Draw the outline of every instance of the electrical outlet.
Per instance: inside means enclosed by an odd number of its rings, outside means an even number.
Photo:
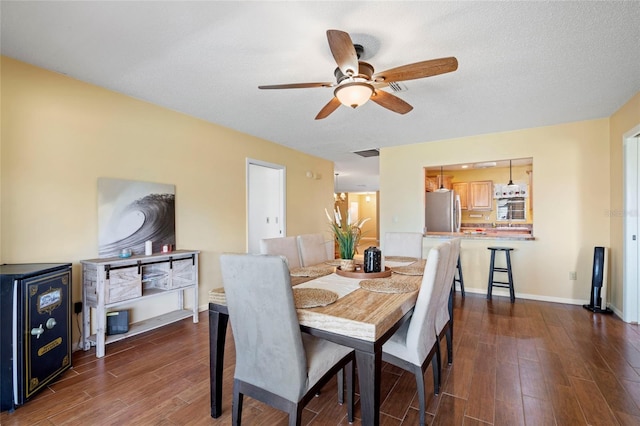
[[[571,271],[569,274],[569,279],[572,280],[577,280],[577,273],[575,271]]]
[[[74,305],[74,313],[77,314],[81,313],[82,311],[83,305],[82,307],[82,302],[75,302]]]

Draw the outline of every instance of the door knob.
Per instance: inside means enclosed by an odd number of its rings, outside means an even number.
[[[44,333],[44,329],[42,328],[42,324],[40,324],[38,328],[33,328],[31,331],[31,335],[37,336],[36,337],[38,340],[40,336],[40,335]]]

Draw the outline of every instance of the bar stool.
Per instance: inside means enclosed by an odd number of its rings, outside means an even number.
[[[488,247],[491,252],[490,268],[489,272],[488,285],[487,299],[491,301],[492,295],[492,287],[498,287],[509,288],[511,304],[515,301],[515,296],[511,266],[510,253],[513,249],[509,247]],[[495,255],[497,251],[505,252],[507,268],[499,267],[495,267]],[[494,272],[502,272],[507,274],[508,282],[494,280]]]
[[[461,267],[460,256],[459,257],[458,255],[456,268],[457,272],[457,279],[456,277],[456,273],[454,270],[454,278],[452,287],[454,294],[455,292],[455,286],[456,282],[460,284],[460,288],[462,295],[463,299],[465,297],[465,293],[463,276]]]

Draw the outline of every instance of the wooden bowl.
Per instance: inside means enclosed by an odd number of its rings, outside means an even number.
[[[380,272],[370,272],[368,273],[364,272],[363,265],[361,264],[356,264],[356,270],[352,272],[342,271],[340,267],[336,267],[336,274],[342,276],[350,278],[370,279],[377,278],[383,278],[392,276],[392,271],[389,267],[385,267],[385,270]]]

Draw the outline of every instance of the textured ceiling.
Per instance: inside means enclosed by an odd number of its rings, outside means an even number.
[[[334,161],[342,191],[368,191],[378,189],[378,158],[358,158],[353,151],[608,117],[640,90],[640,2],[247,2],[131,2],[1,1],[1,54],[53,71]],[[452,56],[459,60],[459,69],[452,73],[404,83],[408,91],[396,94],[415,108],[406,115],[398,115],[370,102],[355,110],[341,107],[323,121],[313,118],[334,94],[327,88],[258,91],[257,85],[333,81],[334,62],[326,40],[326,29],[346,30],[365,50],[364,59],[379,71],[423,60]]]

